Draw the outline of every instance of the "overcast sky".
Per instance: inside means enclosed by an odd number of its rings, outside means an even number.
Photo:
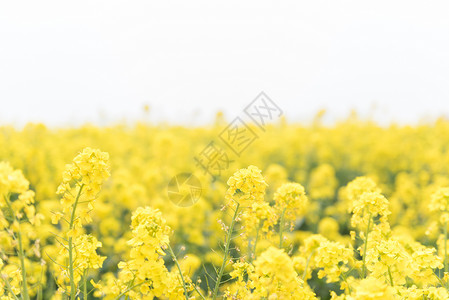
[[[449,1],[277,1],[267,2],[258,0],[246,1],[59,1],[0,1],[0,123],[22,125],[29,121],[40,121],[53,125],[79,124],[88,121],[100,124],[125,119],[130,120],[143,117],[142,107],[147,104],[151,107],[150,119],[192,124],[210,121],[217,110],[223,110],[229,118],[236,116],[262,89],[282,108],[289,120],[310,120],[317,110],[327,107],[330,117],[343,117],[354,107],[363,116],[371,116],[380,122],[396,121],[410,123],[426,118],[449,114]]]

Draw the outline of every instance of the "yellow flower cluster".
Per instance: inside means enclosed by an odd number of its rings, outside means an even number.
[[[109,299],[116,299],[125,296],[131,299],[147,299],[166,297],[170,299],[183,299],[184,293],[182,281],[187,277],[185,273],[181,282],[179,271],[170,273],[166,267],[163,258],[165,254],[164,249],[169,248],[169,237],[170,229],[167,225],[160,211],[149,207],[140,207],[133,213],[131,226],[132,232],[132,238],[127,242],[131,249],[130,254],[130,259],[119,263],[118,266],[120,270],[116,281],[111,273],[106,281],[106,285],[94,284],[99,290],[95,295]]]
[[[284,120],[278,124],[267,125],[262,135],[239,158],[230,156],[229,166],[217,177],[210,176],[195,164],[194,157],[204,153],[204,147],[222,132],[222,118],[212,125],[199,128],[150,124],[118,125],[109,127],[49,128],[40,124],[30,124],[21,129],[5,126],[0,129],[0,299],[294,299],[449,299],[449,154],[449,121],[443,120],[412,126],[381,126],[352,117],[332,126],[323,126],[318,120],[309,126],[290,124]],[[182,172],[192,173],[201,182],[201,196],[191,207],[179,207],[171,202],[167,189],[170,179]]]
[[[267,185],[261,173],[261,170],[254,166],[249,166],[248,168],[242,169],[237,171],[234,175],[230,177],[227,183],[229,187],[226,193],[226,200],[232,200],[238,203],[243,207],[249,207],[252,203],[257,202],[263,201],[264,196]]]
[[[51,260],[56,264],[57,283],[59,287],[59,293],[69,294],[72,299],[76,297],[80,291],[80,282],[83,278],[83,291],[84,297],[87,297],[87,280],[89,269],[100,269],[106,257],[102,257],[97,254],[97,248],[101,247],[102,243],[98,241],[95,237],[84,233],[84,226],[92,221],[90,214],[94,208],[93,204],[99,192],[104,181],[110,176],[109,169],[109,154],[93,148],[86,148],[73,159],[73,163],[66,165],[66,169],[64,170],[62,182],[57,189],[57,194],[62,195],[60,202],[62,207],[62,212],[55,212],[52,217],[52,223],[57,225],[60,220],[64,221],[63,227],[64,235],[56,235],[58,250],[57,256]],[[64,230],[67,225],[68,229]]]
[[[234,272],[231,272],[231,277],[238,280],[227,289],[226,294],[226,299],[314,299],[315,295],[299,276],[294,269],[293,263],[290,257],[282,250],[274,247],[270,247],[261,254],[253,263],[253,265],[246,263],[234,263]]]
[[[57,190],[57,194],[62,195],[61,204],[65,213],[72,209],[72,207],[77,200],[76,198],[79,193],[80,202],[87,203],[87,206],[82,213],[83,217],[79,222],[83,219],[87,221],[89,219],[88,214],[93,208],[92,202],[94,201],[105,179],[106,179],[110,176],[109,169],[109,154],[101,151],[97,149],[85,148],[82,152],[75,157],[72,164],[67,164],[64,172],[62,181]]]
[[[310,278],[309,268],[312,269],[319,269],[317,274],[319,278],[326,277],[327,282],[338,282],[341,280],[341,276],[349,271],[348,263],[349,264],[353,265],[354,257],[353,249],[344,245],[339,242],[330,241],[320,235],[313,235],[305,239],[304,244],[301,248],[298,256],[293,258],[297,266],[297,270],[304,274],[304,279]]]
[[[278,217],[274,209],[264,198],[266,190],[267,184],[261,173],[261,170],[254,166],[249,166],[248,168],[237,170],[229,179],[227,183],[229,187],[226,194],[226,200],[231,201],[231,206],[235,202],[239,203],[239,208],[244,211],[239,216],[242,221],[244,230],[242,234],[245,239],[256,234],[259,239],[259,234],[271,235],[273,227],[276,224]]]
[[[305,194],[305,190],[303,186],[297,183],[286,183],[279,188],[274,195],[275,207],[279,215],[283,214],[286,221],[292,222],[298,218],[298,216],[304,216],[308,202],[308,198]]]
[[[41,255],[39,241],[35,230],[40,227],[43,216],[35,213],[34,198],[34,192],[29,189],[29,182],[24,176],[21,170],[14,170],[8,162],[0,162],[0,248],[0,276],[2,280],[0,283],[0,294],[6,299],[9,297],[15,297],[20,294],[27,299],[31,296],[34,296],[46,281],[39,282],[40,273],[46,270],[41,263]]]
[[[449,220],[449,187],[439,187],[431,196],[429,206],[430,211],[435,212],[440,212],[440,217],[439,219],[442,225],[446,224],[446,227]]]

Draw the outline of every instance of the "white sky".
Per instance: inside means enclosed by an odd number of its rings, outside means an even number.
[[[150,104],[152,120],[194,124],[209,121],[218,109],[224,110],[229,118],[239,115],[244,107],[263,89],[284,111],[290,120],[309,120],[318,109],[327,108],[331,117],[343,117],[354,107],[364,116],[372,116],[380,122],[390,121],[413,122],[429,116],[449,115],[449,1],[277,1],[267,2],[258,0],[244,1],[69,1],[52,1],[0,1],[0,124],[10,123],[20,125],[30,121],[42,121],[52,125],[78,124],[87,121],[103,124],[114,120],[142,118],[142,105]]]

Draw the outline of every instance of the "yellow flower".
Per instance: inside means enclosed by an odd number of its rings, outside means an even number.
[[[354,289],[353,293],[345,299],[352,300],[391,300],[400,299],[400,297],[396,296],[395,290],[391,287],[386,285],[383,280],[377,279],[373,277],[369,277],[366,279],[364,279],[358,282],[353,285]]]
[[[428,207],[432,212],[439,212],[440,214],[440,219],[439,217],[440,222],[443,226],[447,226],[447,225],[449,221],[449,187],[440,187],[431,195],[430,200]]]
[[[385,224],[389,222],[387,218],[390,213],[389,208],[389,202],[383,195],[376,191],[377,192],[365,192],[354,199],[353,206],[351,222],[351,226],[355,227],[359,225],[367,226],[370,219],[376,218],[378,217],[380,222]]]
[[[9,162],[0,162],[0,195],[4,195],[8,193],[13,193],[20,194],[25,192],[28,190],[29,184],[28,180],[26,180],[21,170],[14,170]]]
[[[332,199],[335,195],[336,190],[338,183],[335,174],[335,170],[331,165],[327,164],[322,164],[316,168],[311,172],[308,186],[311,199],[317,199],[328,200]]]
[[[304,187],[298,183],[287,183],[279,187],[274,196],[275,207],[279,215],[283,214],[286,221],[293,222],[297,218],[305,213],[308,203],[308,199],[305,193]]]
[[[98,284],[97,286],[100,290],[102,295],[116,296],[122,293],[126,294],[132,299],[141,299],[145,297],[169,297],[175,299],[182,298],[183,293],[183,289],[179,284],[179,276],[168,271],[161,256],[165,255],[163,250],[168,246],[170,229],[166,224],[166,222],[159,210],[148,207],[139,208],[133,213],[131,226],[132,232],[132,237],[127,243],[132,246],[129,260],[120,262],[118,265],[120,269],[118,281],[108,281],[107,285]],[[110,284],[120,287],[114,289]]]
[[[248,207],[254,202],[262,202],[264,198],[265,192],[267,185],[261,173],[261,170],[254,166],[250,166],[245,169],[241,169],[235,172],[233,176],[231,176],[227,182],[229,187],[227,191],[225,196],[226,200],[233,200],[239,203],[243,207]]]

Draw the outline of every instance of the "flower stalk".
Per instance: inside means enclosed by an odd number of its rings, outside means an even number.
[[[371,224],[371,220],[372,218],[370,213],[369,215],[367,229],[366,228],[365,236],[364,249],[362,261],[363,262],[362,269],[362,278],[366,278],[367,273],[366,260],[367,249],[368,243],[368,239],[370,231]]]
[[[227,234],[226,241],[225,250],[223,259],[216,282],[212,298],[214,300],[217,298],[219,288],[223,274],[227,261],[229,253],[230,244],[232,239],[232,235],[235,223],[238,215],[240,204],[237,202],[236,208],[235,208],[233,217]]]
[[[181,283],[183,287],[184,293],[186,300],[190,299],[189,298],[187,289],[186,284],[180,265],[174,252],[169,244],[167,244],[168,249],[172,258],[176,265],[180,274]]]
[[[284,225],[285,219],[284,221],[286,208],[284,208],[281,214],[279,228],[279,248],[282,249],[283,245],[283,235]]]
[[[74,262],[73,251],[74,247],[73,242],[73,238],[70,236],[68,240],[69,262],[69,269],[70,291],[70,298],[71,300],[75,300],[76,296],[76,288],[74,274]],[[73,205],[70,222],[69,227],[69,232],[73,229],[75,218],[75,214],[76,210],[84,185],[83,183],[80,187]]]

